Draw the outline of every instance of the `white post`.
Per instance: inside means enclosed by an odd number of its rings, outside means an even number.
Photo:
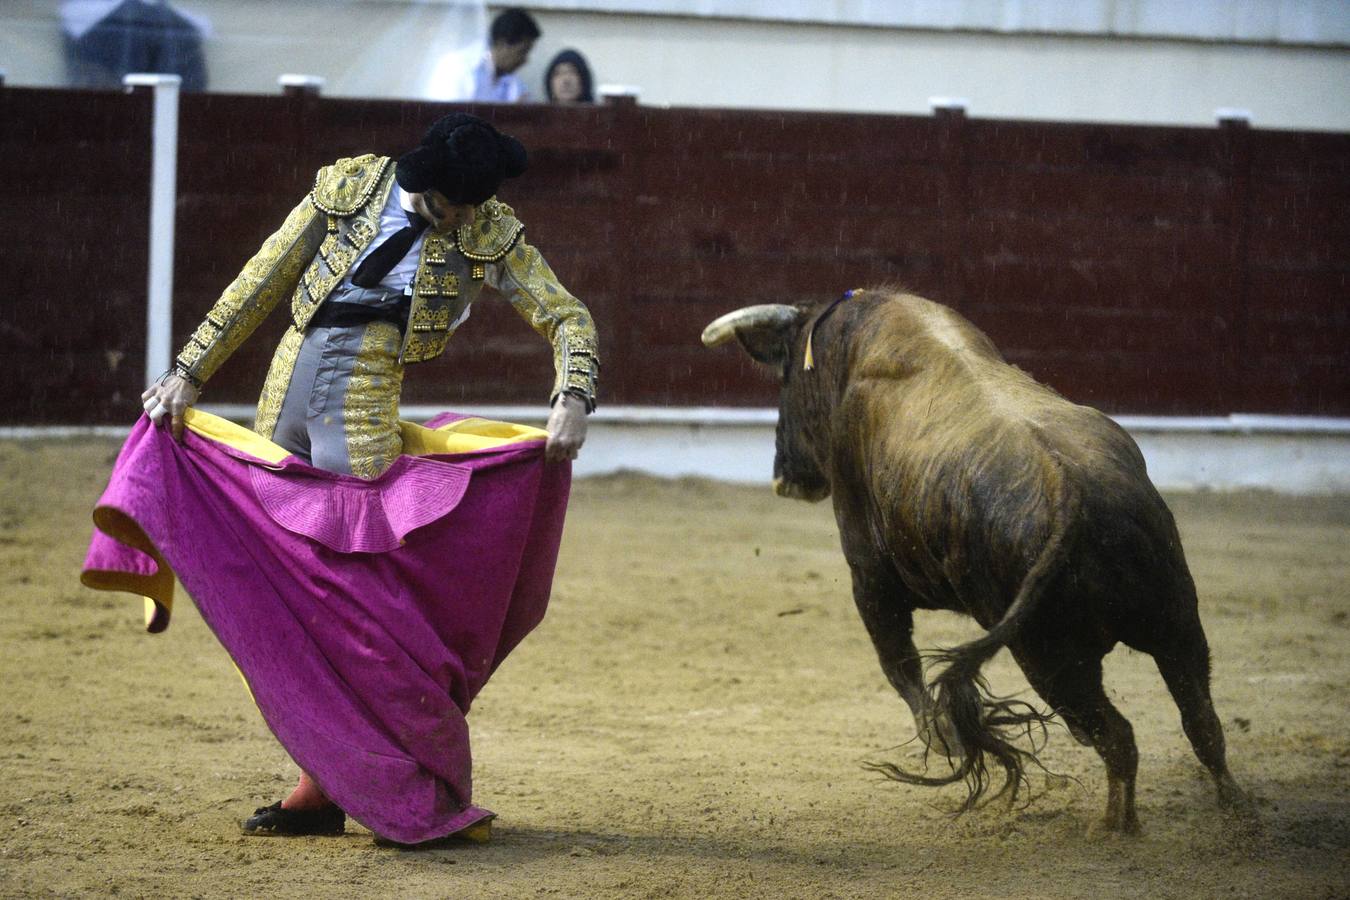
[[[642,90],[639,86],[619,84],[601,83],[596,89],[596,93],[602,103],[606,105],[637,105]]]
[[[941,112],[965,114],[971,102],[966,98],[949,96],[929,96],[928,101],[930,109],[935,115]]]
[[[319,95],[326,83],[326,79],[320,76],[295,73],[283,73],[278,78],[278,83],[284,94],[306,94]]]
[[[171,366],[172,307],[176,198],[176,156],[178,137],[178,114],[181,77],[177,75],[136,73],[124,76],[124,85],[129,89],[148,87],[154,90],[152,137],[152,156],[147,315],[146,382],[150,383]]]
[[[1218,124],[1227,125],[1250,126],[1252,119],[1252,113],[1250,109],[1233,107],[1221,107],[1214,110],[1214,116]]]

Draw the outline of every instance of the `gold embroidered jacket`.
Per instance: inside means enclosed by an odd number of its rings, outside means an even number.
[[[313,189],[229,285],[177,357],[177,366],[200,383],[206,381],[285,296],[289,295],[292,320],[301,332],[378,232],[379,219],[395,180],[391,158],[366,155],[339,161],[318,171]],[[501,292],[521,316],[553,345],[556,376],[551,400],[564,390],[584,398],[588,411],[594,409],[598,361],[598,340],[590,313],[559,283],[539,251],[522,240],[524,227],[510,207],[492,198],[477,207],[473,221],[450,235],[425,231],[400,358],[403,363],[425,362],[440,355],[467,307],[476,299],[484,282]]]

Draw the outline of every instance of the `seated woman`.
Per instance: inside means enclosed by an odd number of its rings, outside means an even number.
[[[555,56],[548,65],[544,80],[546,94],[550,102],[561,104],[594,103],[592,74],[584,57],[577,51],[570,49],[564,49]]]

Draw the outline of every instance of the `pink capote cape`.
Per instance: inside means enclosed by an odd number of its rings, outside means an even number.
[[[372,481],[318,470],[250,431],[203,412],[189,410],[183,446],[142,416],[121,450],[108,485],[93,514],[96,527],[82,573],[83,584],[145,595],[149,631],[167,628],[176,574],[242,674],[266,722],[295,762],[348,814],[382,837],[409,844],[447,836],[493,815],[471,804],[471,760],[466,715],[475,696],[508,653],[543,617],[551,586],[570,485],[570,465],[544,462],[542,430],[445,414],[422,427],[403,423],[405,455]]]

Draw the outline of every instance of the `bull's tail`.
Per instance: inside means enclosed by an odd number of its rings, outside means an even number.
[[[938,776],[908,772],[890,763],[866,763],[868,767],[900,782],[936,786],[965,781],[969,792],[961,811],[977,807],[991,785],[991,768],[1002,768],[1006,779],[991,800],[1008,794],[1011,804],[1026,783],[1027,765],[1039,765],[1034,737],[1052,717],[1021,701],[992,696],[979,669],[1017,634],[1062,566],[1067,555],[1066,540],[1076,516],[1078,501],[1070,485],[1062,484],[1059,506],[1050,535],[1001,620],[977,640],[930,655],[928,662],[946,666],[928,687],[933,743],[942,744],[949,758],[960,758],[950,775]],[[1032,748],[1024,749],[1013,742],[1022,737]]]

